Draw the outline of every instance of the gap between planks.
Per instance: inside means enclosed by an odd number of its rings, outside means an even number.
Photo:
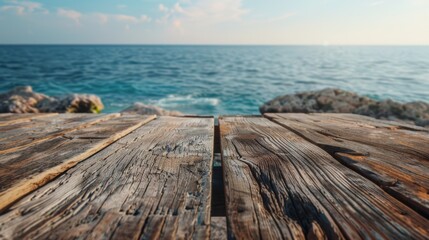
[[[222,240],[227,239],[227,224],[225,204],[225,200],[224,185],[222,165],[220,135],[220,131],[218,122],[215,122],[214,131],[214,155],[212,171],[212,189],[211,212],[211,217],[210,240]]]

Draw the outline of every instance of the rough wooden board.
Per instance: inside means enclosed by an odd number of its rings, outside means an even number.
[[[5,126],[0,126],[0,154],[11,152],[31,146],[43,141],[45,141],[65,134],[66,133],[78,130],[100,122],[120,116],[120,113],[114,114],[62,114],[49,117],[32,119],[27,122],[22,122],[14,124],[10,124]]]
[[[213,240],[226,240],[227,238],[227,228],[226,217],[221,217],[217,216],[219,217],[211,217],[211,228],[210,239]]]
[[[66,135],[57,137],[37,144],[32,147],[13,152],[0,155],[0,210],[2,210],[15,201],[49,181],[75,165],[79,162],[85,159],[149,121],[153,120],[156,116],[122,116],[122,117],[109,120],[72,132]]]
[[[371,117],[360,115],[355,114],[337,113],[318,113],[314,114],[307,114],[309,115],[313,115],[317,117],[320,116],[330,119],[334,119],[338,121],[350,124],[350,123],[366,127],[387,128],[393,130],[408,130],[425,132],[429,133],[429,128],[426,128],[402,122],[385,120],[377,119]],[[298,113],[299,116],[302,113]]]
[[[367,238],[390,239],[426,239],[429,235],[428,229],[429,221],[406,206],[382,190],[370,181],[341,164],[324,151],[285,128],[264,118],[252,117],[232,117],[219,119],[221,139],[229,237],[240,239],[303,239],[308,238],[325,239],[363,239]]]
[[[18,123],[31,121],[31,119],[42,118],[51,117],[59,114],[55,113],[51,113],[33,114],[14,114],[6,113],[4,114],[0,114],[0,126],[3,126],[11,124],[16,124]]]
[[[210,228],[210,207],[211,171],[213,144],[213,119],[162,117],[147,124],[109,146],[76,166],[46,185],[40,188],[12,206],[9,211],[0,217],[0,233],[7,239],[46,239],[70,239],[74,238],[85,239],[158,239],[208,239]]]
[[[267,117],[292,130],[327,151],[342,163],[376,183],[388,192],[424,216],[429,217],[429,134],[424,130],[405,128],[403,124],[396,126],[392,121],[388,124],[356,115],[346,115],[338,114],[334,115],[314,114],[266,114]]]

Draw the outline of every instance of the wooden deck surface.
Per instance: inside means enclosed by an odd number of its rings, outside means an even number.
[[[429,129],[349,114],[268,114],[264,116],[220,116],[218,128],[212,117],[163,117],[120,114],[95,115],[87,114],[0,114],[0,239],[291,239],[429,239]]]

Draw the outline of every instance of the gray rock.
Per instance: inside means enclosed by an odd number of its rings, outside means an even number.
[[[30,86],[23,86],[21,87],[17,87],[10,91],[2,94],[0,94],[0,113],[43,113],[47,112],[72,113],[100,113],[104,107],[100,98],[94,95],[82,94],[74,94],[57,97],[52,97],[39,93],[33,92],[32,87]]]
[[[134,114],[149,115],[154,114],[160,116],[183,116],[183,113],[176,111],[169,111],[156,106],[151,105],[147,105],[143,103],[139,102],[136,102],[130,107],[122,111],[122,113],[129,113]]]
[[[364,96],[360,96],[355,93],[346,91],[339,89],[333,89],[329,88],[318,91],[303,92],[289,95],[280,96],[260,106],[260,113],[286,113],[290,112],[299,113],[321,113],[325,112],[332,113],[351,113],[369,116],[380,119],[395,120],[399,120],[413,123],[420,126],[429,126],[429,104],[424,102],[419,102],[401,103],[390,100],[377,101]]]

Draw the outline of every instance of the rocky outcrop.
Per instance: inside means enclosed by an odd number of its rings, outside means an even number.
[[[71,94],[58,98],[47,98],[38,103],[38,107],[41,112],[58,112],[79,113],[100,113],[104,107],[102,103],[100,98],[94,95],[84,94]]]
[[[23,86],[21,87],[17,87],[10,91],[2,94],[0,94],[0,113],[44,113],[48,112],[71,113],[100,113],[104,107],[100,98],[94,95],[82,94],[72,94],[59,97],[52,97],[39,93],[33,92],[32,87],[30,86]]]
[[[160,116],[183,116],[184,114],[180,112],[176,111],[169,111],[156,106],[143,104],[145,103],[136,102],[130,107],[122,111],[122,113],[127,113],[136,114],[147,115],[154,114]]]
[[[424,102],[399,103],[391,100],[377,101],[364,96],[359,96],[358,94],[338,89],[324,89],[319,91],[311,91],[288,95],[278,97],[260,106],[260,113],[286,113],[290,112],[297,113],[320,113],[324,112],[333,113],[352,113],[369,116],[380,119],[395,120],[400,120],[414,123],[420,126],[429,126],[429,104]]]

